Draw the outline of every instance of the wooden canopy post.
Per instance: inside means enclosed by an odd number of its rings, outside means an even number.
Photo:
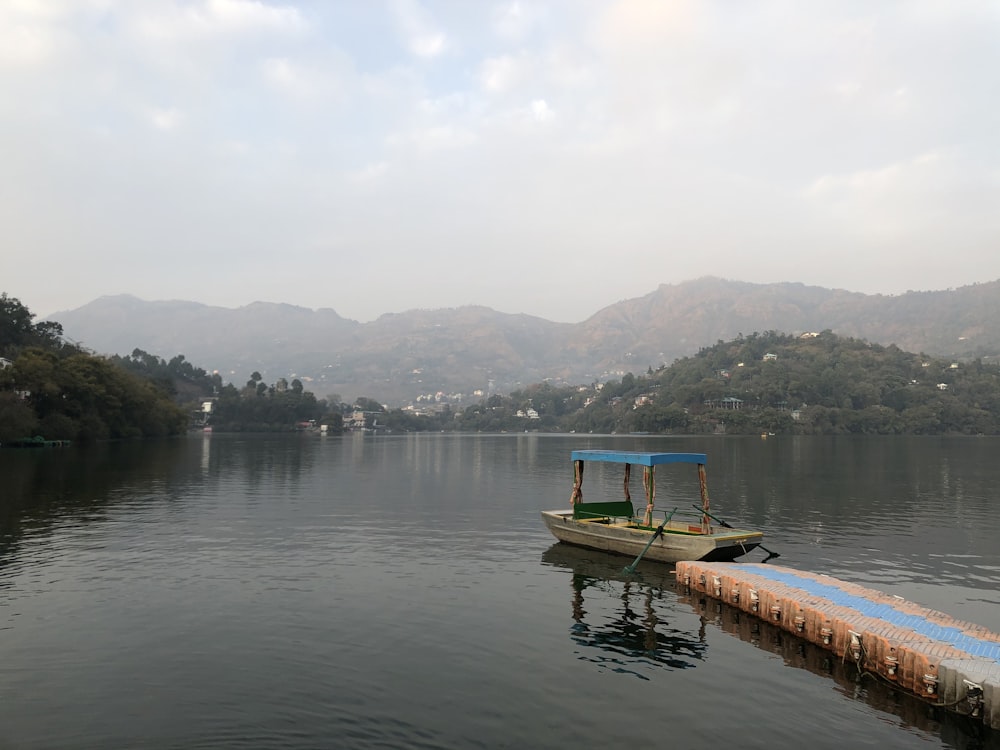
[[[655,468],[651,466],[644,467],[643,484],[646,494],[647,501],[646,510],[644,518],[644,525],[648,526],[652,526],[652,516],[655,500]]]
[[[624,472],[624,499],[631,502],[630,491],[630,474],[631,464],[627,463],[626,462]]]
[[[702,528],[702,533],[706,534],[711,533],[709,513],[710,509],[710,502],[708,493],[706,472],[704,464],[699,463],[697,466],[702,506],[702,518],[701,522]]]
[[[577,460],[573,462],[574,464],[574,483],[570,501],[572,506],[582,502],[583,497],[582,486],[584,467],[584,460]]]

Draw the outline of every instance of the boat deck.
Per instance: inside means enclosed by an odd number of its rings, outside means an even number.
[[[690,562],[677,562],[675,572],[678,582],[775,624],[796,635],[829,650],[896,685],[936,705],[969,714],[995,729],[1000,729],[1000,635],[974,623],[965,622],[888,594],[823,575],[767,564]]]

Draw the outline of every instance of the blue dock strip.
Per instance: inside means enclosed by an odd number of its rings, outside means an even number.
[[[921,616],[898,611],[889,604],[880,603],[846,592],[837,586],[821,583],[812,578],[798,576],[785,569],[779,571],[770,566],[743,562],[740,567],[763,578],[797,588],[815,596],[821,597],[835,604],[851,608],[865,616],[876,618],[900,627],[904,627],[924,637],[948,644],[973,656],[987,658],[1000,665],[1000,643],[977,638],[956,628],[938,625]]]

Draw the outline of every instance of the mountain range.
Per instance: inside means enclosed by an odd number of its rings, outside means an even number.
[[[336,393],[350,399],[363,395],[394,405],[422,395],[504,392],[545,380],[574,383],[600,382],[664,365],[720,341],[755,332],[797,333],[823,330],[916,352],[957,359],[996,358],[1000,351],[1000,280],[947,290],[910,292],[898,295],[872,295],[793,283],[757,284],[707,277],[672,285],[663,285],[646,295],[607,306],[579,324],[559,323],[524,314],[507,314],[479,306],[391,313],[366,324],[342,317],[329,307],[316,310],[285,304],[257,302],[233,310],[187,301],[146,301],[127,295],[108,296],[49,317],[62,324],[66,337],[100,354],[131,354],[135,348],[169,359],[180,353],[195,366],[222,373],[223,380],[240,385],[256,370],[270,383],[280,378],[299,378],[320,397]]]

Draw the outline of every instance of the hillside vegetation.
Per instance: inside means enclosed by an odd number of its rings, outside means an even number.
[[[718,343],[666,367],[588,387],[557,388],[547,384],[536,385],[465,410],[455,421],[465,429],[550,429],[582,432],[719,433],[876,434],[1000,434],[1000,366],[977,361],[962,363],[936,359],[825,332],[804,337],[769,332]]]

